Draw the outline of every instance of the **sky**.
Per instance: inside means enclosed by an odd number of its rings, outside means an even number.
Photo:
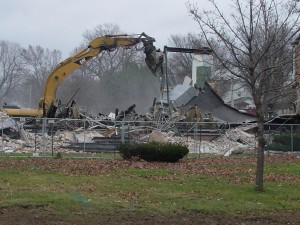
[[[10,41],[19,44],[26,49],[30,45],[39,45],[44,48],[60,50],[65,57],[69,56],[71,52],[83,42],[83,33],[94,28],[98,25],[109,23],[118,25],[122,31],[131,34],[135,34],[144,32],[156,39],[156,47],[163,49],[163,46],[168,45],[170,36],[175,34],[180,35],[185,35],[189,33],[199,33],[199,28],[197,24],[189,14],[186,6],[187,0],[106,0],[108,1],[100,0],[0,0],[0,27],[1,31],[0,40]],[[191,0],[190,2],[196,2],[203,7],[207,4],[206,0]]]

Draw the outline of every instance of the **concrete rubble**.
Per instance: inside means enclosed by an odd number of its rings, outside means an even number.
[[[199,136],[188,135],[182,136],[175,135],[174,131],[162,132],[152,127],[152,131],[148,126],[148,134],[139,137],[134,141],[155,141],[163,143],[169,142],[174,143],[181,143],[187,145],[191,153],[208,153],[219,154],[227,156],[238,153],[245,152],[254,152],[256,144],[255,137],[254,135],[246,132],[246,130],[250,128],[249,126],[242,126],[228,130],[222,135],[210,141],[204,139]],[[94,139],[107,137],[110,138],[114,131],[116,135],[118,129],[110,127],[109,129],[97,130],[84,130],[81,128],[73,131],[61,130],[56,131],[55,135],[51,136],[50,135],[26,131],[25,134],[27,140],[24,140],[24,135],[19,139],[11,138],[5,135],[0,137],[0,148],[2,152],[9,153],[13,152],[18,153],[50,152],[53,151],[72,152],[76,151],[68,147],[75,143],[95,143]],[[136,130],[142,131],[146,129],[141,128]]]
[[[176,143],[181,143],[187,145],[190,153],[207,153],[220,154],[226,156],[239,153],[246,152],[254,153],[256,146],[256,140],[254,135],[246,132],[244,132],[250,128],[250,126],[240,127],[228,130],[222,135],[210,141],[200,140],[200,136],[196,139],[190,136],[183,137],[181,136],[174,136],[174,132],[162,132],[155,130],[149,135],[149,141],[155,141],[163,143],[167,142]]]
[[[105,137],[104,135],[98,132],[94,131],[58,131],[55,135],[51,136],[47,134],[43,135],[40,133],[26,132],[26,135],[29,141],[29,143],[23,140],[17,139],[13,139],[6,136],[0,137],[0,148],[3,152],[8,153],[13,153],[11,152],[20,153],[25,153],[42,152],[44,148],[46,152],[50,152],[53,146],[54,151],[75,152],[72,150],[67,150],[69,149],[62,150],[63,147],[67,147],[71,144],[76,143],[95,143],[92,138],[99,137]],[[2,149],[1,144],[3,147]]]
[[[161,121],[164,114],[160,104],[156,104],[153,110],[152,114],[146,114],[145,116],[137,115],[134,111],[135,105],[133,105],[124,112],[117,114],[117,116],[111,116],[111,118],[118,118],[118,120],[109,119],[103,120],[98,120],[85,116],[85,120],[90,122],[90,127],[77,126],[73,126],[70,132],[70,126],[66,129],[57,129],[52,136],[47,132],[42,133],[41,129],[32,129],[24,130],[22,123],[18,123],[4,114],[0,115],[1,123],[3,127],[0,137],[0,152],[13,153],[29,153],[59,151],[62,152],[75,152],[72,148],[75,144],[89,144],[93,145],[114,137],[121,140],[121,133],[125,131],[125,135],[129,135],[132,140],[137,141],[155,141],[163,143],[168,142],[186,144],[191,153],[210,153],[219,154],[227,156],[236,153],[248,151],[254,151],[256,143],[254,135],[246,132],[249,126],[240,126],[234,129],[230,129],[221,135],[216,137],[212,140],[206,140],[203,136],[193,134],[192,128],[185,134],[180,135],[181,132],[174,130],[174,124],[178,122],[188,122],[193,125],[196,122],[202,122],[201,129],[219,130],[218,126],[213,117],[206,120],[198,107],[191,107],[186,111],[181,107],[170,115],[167,119],[164,119],[163,125],[159,127],[156,124]],[[122,119],[131,115],[136,115],[131,118],[137,118],[137,124],[134,123],[125,129],[121,123]],[[17,132],[17,136],[8,135],[12,132]],[[74,124],[80,124],[80,122],[74,122]],[[143,127],[143,120],[145,124]]]

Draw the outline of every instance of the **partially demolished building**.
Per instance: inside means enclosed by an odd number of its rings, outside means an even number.
[[[202,90],[197,89],[190,85],[178,85],[173,88],[170,92],[170,101],[177,109],[180,107],[184,107],[186,111],[194,107],[199,107],[201,112],[207,117],[210,115],[212,115],[215,121],[232,123],[251,122],[256,121],[256,117],[250,114],[241,112],[225,103],[205,80]],[[165,97],[162,100],[166,105],[167,101]]]
[[[145,115],[138,115],[135,111],[135,104],[120,113],[116,112],[113,116],[106,116],[102,115],[98,118],[92,118],[80,113],[82,120],[50,119],[45,118],[37,120],[33,125],[28,125],[25,120],[17,122],[3,115],[1,116],[2,128],[1,142],[2,144],[2,152],[23,152],[27,153],[66,152],[80,151],[105,152],[115,151],[118,143],[128,140],[135,141],[139,141],[178,142],[187,144],[191,152],[199,153],[202,152],[211,152],[219,154],[228,154],[228,151],[235,151],[242,148],[248,150],[254,147],[254,137],[241,130],[237,132],[233,135],[225,131],[224,124],[233,122],[240,123],[255,121],[255,117],[251,115],[243,113],[225,104],[224,102],[216,93],[206,81],[210,77],[211,71],[211,60],[208,49],[203,49],[204,55],[194,55],[193,73],[192,78],[187,79],[184,84],[176,86],[161,97],[160,101],[154,101],[150,111]],[[14,130],[21,135],[12,137],[7,134]],[[224,143],[225,139],[220,137],[221,134],[228,139],[228,147],[224,148]],[[210,137],[206,141],[203,135],[204,130],[209,133]],[[171,48],[168,50],[177,51],[184,51],[184,49],[179,49]],[[240,134],[244,134],[242,138]]]

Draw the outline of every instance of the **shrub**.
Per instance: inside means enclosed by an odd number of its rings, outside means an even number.
[[[286,144],[278,143],[269,143],[271,144],[267,144],[265,148],[267,150],[281,151],[285,152],[290,151],[290,146],[284,145]]]
[[[61,152],[59,152],[52,158],[57,159],[63,158],[63,156]]]
[[[162,161],[171,162],[175,162],[187,155],[189,151],[187,147],[187,146],[177,143],[165,143],[160,146],[160,152]]]
[[[273,140],[272,143],[267,144],[265,147],[266,150],[285,151],[291,151],[292,149],[291,143],[293,143],[293,151],[300,151],[300,135],[298,134],[293,134],[291,137],[291,134],[287,133],[283,133],[281,134],[276,134],[273,136]]]
[[[139,147],[138,145],[140,144],[134,143],[123,143],[118,146],[117,147],[117,148],[121,154],[121,155],[124,159],[128,159],[133,157],[137,157],[139,156],[138,151]]]
[[[188,150],[187,146],[183,145],[179,143],[166,143],[150,142],[148,143],[128,143],[122,144],[118,146],[118,149],[124,159],[128,159],[134,157],[138,157],[144,160],[149,161],[157,161],[172,162],[176,162],[180,159],[181,159],[188,154],[189,150]]]

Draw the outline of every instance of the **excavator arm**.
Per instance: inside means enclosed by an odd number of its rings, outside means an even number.
[[[33,116],[54,117],[57,108],[56,103],[56,89],[60,86],[67,76],[68,76],[82,65],[86,63],[93,58],[103,51],[111,51],[119,47],[129,47],[134,46],[142,42],[144,45],[144,52],[146,55],[145,61],[151,71],[156,75],[156,71],[158,67],[162,67],[161,55],[157,54],[156,49],[153,43],[155,39],[149,36],[143,33],[136,37],[125,35],[111,35],[101,36],[96,38],[89,43],[87,47],[82,49],[78,52],[73,55],[60,63],[57,66],[51,73],[46,81],[43,96],[39,103],[39,109],[5,109],[6,113],[13,116]],[[156,53],[161,60],[155,60]]]

